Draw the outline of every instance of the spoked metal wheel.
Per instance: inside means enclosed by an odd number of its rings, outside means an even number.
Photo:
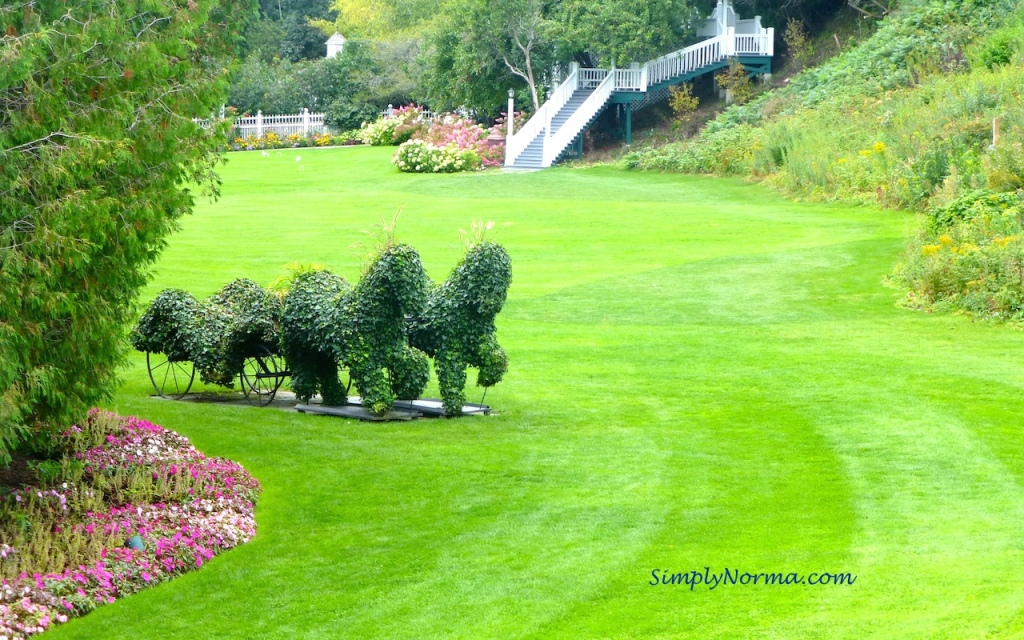
[[[266,347],[260,345],[257,355],[252,356],[245,359],[240,373],[242,389],[248,402],[255,406],[265,406],[271,403],[287,374],[283,358],[270,352]]]
[[[178,400],[187,395],[194,381],[195,373],[195,368],[193,363],[189,361],[172,361],[164,353],[153,353],[147,352],[146,359],[149,376],[157,394],[164,398]]]

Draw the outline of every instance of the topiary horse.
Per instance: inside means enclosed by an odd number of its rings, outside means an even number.
[[[483,242],[472,247],[445,282],[431,290],[423,314],[409,321],[409,343],[433,357],[445,413],[450,416],[460,415],[465,402],[466,366],[479,367],[477,385],[487,388],[500,382],[508,366],[507,356],[497,342],[494,319],[503,307],[511,281],[511,261],[506,251],[495,242]]]
[[[346,391],[339,381],[338,372],[338,361],[333,349],[328,345],[327,330],[334,317],[334,311],[342,296],[351,291],[351,287],[343,278],[325,270],[314,270],[296,276],[291,287],[284,296],[282,339],[282,351],[288,364],[291,375],[291,388],[299,399],[306,402],[319,392],[326,406],[339,406],[347,403]]]
[[[338,364],[346,367],[365,408],[378,416],[389,412],[396,399],[416,399],[429,381],[429,364],[425,353],[409,346],[405,330],[405,317],[423,312],[428,281],[417,251],[408,245],[386,245],[372,261],[357,286],[348,288],[340,278],[326,272],[297,277],[292,291],[286,296],[284,347],[297,395],[306,400],[319,389],[326,404],[345,404],[344,393],[337,379]]]

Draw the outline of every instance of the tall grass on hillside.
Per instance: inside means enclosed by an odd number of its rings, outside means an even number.
[[[1024,84],[1024,67],[998,67],[995,71],[982,70],[967,74],[933,76],[913,91],[893,91],[876,98],[841,99],[779,119],[758,130],[750,142],[749,171],[790,193],[822,199],[840,199],[881,203],[892,207],[918,209],[945,205],[964,192],[979,189],[1011,191],[1024,187],[1024,102],[1020,93]],[[1001,132],[997,147],[993,145],[993,121],[999,118]]]
[[[788,86],[727,110],[692,141],[634,152],[623,159],[628,168],[767,177],[791,193],[827,199],[878,200],[892,206],[923,208],[953,173],[952,186],[987,187],[988,174],[1003,175],[1013,165],[1014,130],[1020,123],[1020,73],[1002,66],[1024,50],[1024,20],[1012,11],[1017,3],[1009,0],[953,2],[941,0],[919,0],[905,3],[903,10],[886,20],[871,39],[821,65],[798,74]],[[1008,145],[986,160],[991,117],[1004,115]],[[949,138],[948,144],[936,142],[935,138]]]

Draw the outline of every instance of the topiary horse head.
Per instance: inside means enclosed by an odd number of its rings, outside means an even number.
[[[388,413],[396,399],[414,399],[421,394],[429,378],[429,364],[425,354],[409,346],[405,332],[405,316],[422,313],[428,281],[417,251],[408,245],[388,245],[375,256],[354,288],[339,277],[323,270],[299,275],[285,298],[283,349],[292,374],[292,388],[300,398],[306,400],[319,391],[326,405],[344,405],[347,400],[337,374],[339,364],[348,368],[352,383],[362,398],[364,407],[378,415]]]
[[[500,382],[508,367],[507,356],[497,342],[494,320],[504,305],[511,280],[511,261],[506,251],[495,242],[483,242],[472,247],[445,282],[431,290],[424,312],[409,323],[410,343],[434,358],[443,403],[447,416],[460,415],[465,402],[466,366],[479,367],[477,384],[487,388]]]

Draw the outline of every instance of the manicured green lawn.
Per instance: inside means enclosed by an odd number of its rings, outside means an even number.
[[[353,280],[359,272],[361,231],[403,206],[398,238],[416,245],[433,277],[442,278],[459,257],[458,230],[477,218],[510,224],[496,235],[513,257],[514,284],[499,322],[499,338],[512,360],[509,375],[486,396],[500,415],[451,421],[368,424],[277,411],[154,400],[139,358],[128,372],[115,409],[148,418],[190,436],[202,451],[243,462],[263,483],[256,541],[225,554],[196,573],[107,606],[50,634],[55,638],[753,638],[1010,638],[1024,628],[1024,461],[1021,437],[1024,335],[1011,329],[897,309],[898,292],[881,286],[914,222],[911,216],[880,210],[790,203],[758,187],[727,180],[626,173],[607,168],[413,177],[392,170],[387,149],[303,150],[296,152],[233,154],[224,172],[224,198],[199,207],[164,253],[146,297],[173,285],[205,296],[235,277],[248,276],[267,285],[290,261],[323,262]],[[649,585],[652,569],[686,571],[705,567],[755,572],[852,572],[854,586],[721,586],[715,589]]]

